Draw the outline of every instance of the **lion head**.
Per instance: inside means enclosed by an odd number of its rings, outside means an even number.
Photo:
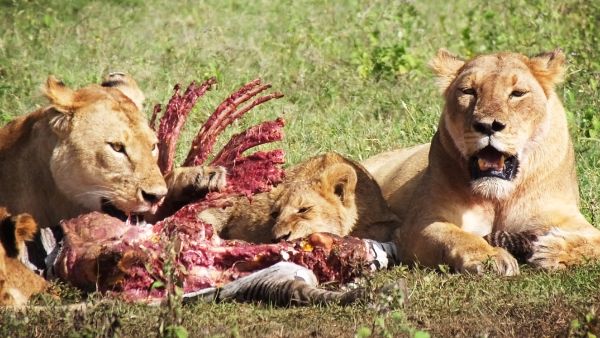
[[[565,55],[559,50],[542,54],[531,58],[515,53],[501,53],[479,56],[467,61],[461,59],[441,49],[431,63],[431,67],[437,74],[446,102],[439,128],[448,140],[441,140],[445,148],[453,148],[458,155],[465,174],[469,176],[473,192],[485,197],[501,199],[510,196],[524,174],[522,169],[529,166],[536,160],[534,155],[536,147],[547,135],[552,128],[552,115],[555,110],[551,106],[555,101],[550,99],[554,94],[552,87],[563,79]]]
[[[357,175],[352,166],[344,163],[336,163],[327,167],[312,180],[295,180],[286,184],[281,194],[273,206],[271,216],[276,221],[272,231],[274,240],[291,240],[304,237],[316,232],[327,232],[342,235],[349,234],[356,221],[358,214],[355,198],[355,192],[357,181]]]
[[[148,125],[145,115],[140,111],[144,97],[134,80],[124,73],[110,73],[101,85],[93,84],[77,90],[71,89],[53,77],[49,77],[43,91],[50,102],[49,113],[49,124],[57,140],[50,159],[50,169],[56,185],[61,192],[74,202],[90,210],[102,210],[113,213],[118,210],[127,214],[153,212],[167,192],[167,186],[157,164],[158,148],[155,134]]]

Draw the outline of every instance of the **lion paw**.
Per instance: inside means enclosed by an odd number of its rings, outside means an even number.
[[[552,270],[557,270],[566,268],[563,257],[564,253],[562,253],[560,248],[563,246],[559,241],[544,241],[544,243],[536,243],[534,247],[534,251],[532,255],[528,260],[528,263],[540,268]]]
[[[171,196],[178,197],[186,197],[181,195],[195,195],[199,194],[203,195],[211,191],[219,191],[225,188],[227,181],[226,176],[227,172],[225,168],[220,166],[199,166],[195,167],[185,167],[177,168],[166,177],[168,183]]]
[[[595,229],[588,229],[577,232],[566,231],[556,228],[554,228],[544,235],[539,237],[532,245],[532,255],[528,260],[529,263],[537,267],[545,269],[563,269],[573,265],[579,264],[591,259],[598,259],[600,256],[600,233]]]
[[[220,191],[224,189],[227,184],[227,171],[224,167],[220,166],[208,166],[199,168],[201,172],[197,174],[194,182],[194,186],[199,190],[207,189],[209,191]]]
[[[164,204],[172,208],[178,209],[185,204],[197,199],[203,197],[209,192],[216,191],[220,191],[224,189],[227,183],[226,177],[227,173],[225,168],[218,166],[207,166],[203,167],[199,166],[197,167],[181,167],[175,169],[165,177],[169,188],[169,192]]]
[[[492,248],[493,254],[465,255],[456,270],[462,273],[482,274],[488,271],[492,271],[503,276],[514,276],[520,274],[519,265],[516,259],[507,251],[501,248]]]

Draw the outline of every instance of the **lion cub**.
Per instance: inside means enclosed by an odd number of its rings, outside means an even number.
[[[430,144],[380,154],[364,162],[365,166],[375,177],[393,211],[404,220],[395,233],[395,240],[402,261],[435,267],[444,263],[458,271],[481,272],[486,266],[486,260],[501,275],[519,274],[519,267],[514,257],[503,249],[490,246],[481,236],[497,231],[526,232],[536,235],[528,262],[543,268],[562,268],[600,257],[600,232],[585,219],[578,208],[578,191],[574,152],[568,130],[566,114],[554,87],[563,78],[565,55],[559,50],[530,57],[515,53],[501,53],[479,56],[466,61],[441,49],[431,63],[446,102],[437,130]]]
[[[6,209],[0,207],[0,306],[20,306],[25,304],[30,297],[34,294],[42,292],[47,288],[47,282],[22,264],[18,256],[24,248],[25,241],[31,241],[37,229],[37,225],[29,214],[20,214],[15,216],[11,216]]]
[[[211,209],[201,212],[200,217],[214,226],[223,238],[244,240],[252,242],[270,242],[284,239],[291,240],[304,237],[315,232],[327,232],[342,236],[350,234],[354,236],[382,241],[390,240],[393,229],[398,223],[398,219],[390,210],[382,195],[380,188],[370,174],[359,164],[336,153],[327,153],[312,158],[289,169],[286,173],[286,180],[269,192],[256,195],[251,198],[239,197],[232,201],[232,206],[224,209]]]

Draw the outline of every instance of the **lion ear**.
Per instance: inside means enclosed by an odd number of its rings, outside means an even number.
[[[20,214],[16,216],[11,216],[5,208],[0,208],[0,243],[4,249],[8,257],[17,257],[24,247],[24,242],[32,240],[37,230],[37,225],[30,214]]]
[[[75,92],[71,88],[67,87],[64,83],[52,75],[50,75],[45,83],[42,87],[42,91],[44,95],[50,102],[53,107],[57,110],[64,113],[69,113],[73,110],[74,96]]]
[[[33,217],[30,214],[24,213],[13,217],[15,224],[15,237],[17,242],[19,243],[33,240],[35,234],[38,228],[36,223]]]
[[[143,93],[138,86],[136,81],[128,74],[121,72],[112,72],[105,76],[100,86],[107,87],[112,87],[117,89],[133,102],[139,110],[142,110],[145,97]]]
[[[430,67],[438,77],[438,85],[443,93],[445,91],[456,76],[458,72],[465,63],[465,61],[445,49],[441,48],[438,51],[435,57],[430,61],[429,65]]]
[[[57,135],[62,136],[69,132],[71,123],[70,122],[73,115],[75,96],[75,91],[68,87],[61,81],[52,75],[48,77],[46,82],[42,87],[42,91],[45,97],[49,100],[55,115],[50,120],[50,125],[52,129]]]
[[[357,176],[355,170],[349,165],[342,163],[337,163],[326,168],[321,175],[321,186],[324,192],[335,195],[345,206],[350,206],[354,199],[357,180]]]
[[[533,74],[541,85],[547,95],[552,91],[555,85],[563,81],[565,70],[565,54],[558,48],[550,52],[541,53],[529,59],[529,67]]]

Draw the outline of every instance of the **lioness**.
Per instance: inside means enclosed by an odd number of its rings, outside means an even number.
[[[501,53],[481,56],[465,61],[441,49],[431,63],[446,101],[437,131],[430,144],[381,154],[369,159],[363,163],[377,180],[393,211],[403,219],[394,236],[401,260],[407,263],[418,262],[427,266],[447,264],[458,271],[481,272],[487,260],[500,275],[514,275],[520,272],[516,261],[505,249],[491,247],[481,237],[493,231],[503,230],[512,232],[531,231],[538,235],[529,263],[545,268],[561,268],[600,256],[600,231],[588,223],[578,209],[578,189],[575,170],[574,153],[568,131],[565,112],[553,88],[563,78],[565,55],[558,50],[529,58],[517,53]]]
[[[42,91],[50,101],[49,105],[16,119],[0,129],[0,204],[15,213],[27,212],[32,215],[41,227],[55,227],[62,220],[92,211],[104,211],[119,216],[139,214],[150,220],[165,197],[162,209],[168,209],[170,200],[181,202],[182,192],[204,191],[210,188],[220,189],[225,183],[225,172],[223,168],[179,168],[163,177],[157,164],[158,149],[156,135],[149,127],[145,116],[141,111],[144,95],[131,77],[123,73],[110,73],[100,85],[93,84],[77,90],[70,89],[54,77],[49,77]]]
[[[355,236],[383,241],[390,240],[393,230],[399,221],[391,211],[383,198],[379,187],[373,178],[360,164],[335,153],[328,153],[316,156],[294,166],[286,171],[286,180],[269,192],[256,195],[251,198],[239,197],[232,201],[232,206],[224,209],[211,209],[201,212],[200,217],[216,227],[222,237],[230,239],[241,239],[253,242],[267,242],[298,239],[316,232],[327,232],[342,236],[350,234]]]

